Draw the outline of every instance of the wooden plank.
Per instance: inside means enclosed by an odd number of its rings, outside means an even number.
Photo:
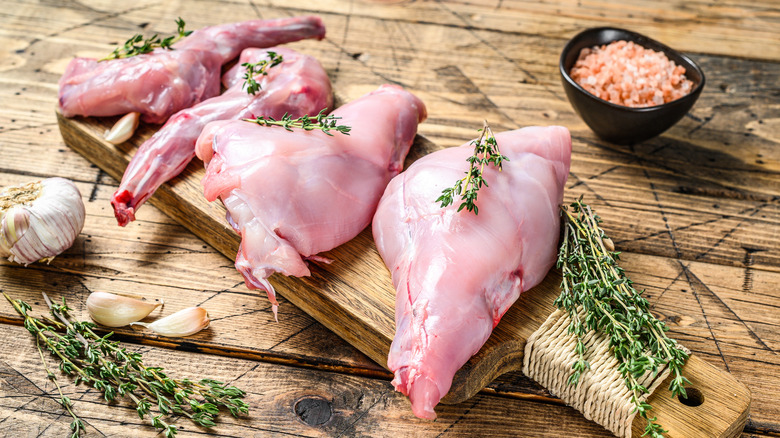
[[[21,17],[42,16],[49,6],[16,1],[7,1],[7,11],[17,19],[9,22],[8,31],[34,32],[32,37],[43,38],[52,33],[65,42],[73,42],[76,25],[90,20],[96,25],[86,29],[78,28],[78,32],[91,37],[90,46],[101,53],[107,53],[134,32],[136,24],[147,23],[152,32],[170,32],[172,22],[167,17],[181,15],[196,28],[218,21],[232,21],[237,17],[258,16],[270,18],[284,14],[316,13],[334,17],[367,18],[374,20],[432,24],[442,28],[449,27],[514,35],[538,35],[557,40],[562,47],[564,40],[587,28],[605,26],[628,28],[647,35],[679,50],[716,55],[778,61],[780,57],[780,44],[776,37],[777,4],[771,0],[726,3],[690,2],[683,7],[675,0],[620,2],[616,0],[598,0],[550,2],[538,2],[531,0],[421,1],[407,2],[399,8],[396,2],[381,0],[350,2],[330,0],[292,5],[282,0],[273,0],[265,3],[261,9],[250,2],[232,2],[225,8],[208,8],[209,2],[189,2],[175,6],[146,2],[119,12],[112,2],[91,1],[92,8],[62,8],[56,19],[27,20]]]
[[[444,433],[456,436],[506,436],[553,437],[566,436],[576,429],[578,437],[607,437],[611,435],[599,426],[575,414],[572,409],[555,403],[540,403],[481,394],[466,402],[439,408],[439,419],[433,422],[417,419],[411,416],[406,398],[395,392],[387,381],[231,358],[129,345],[130,350],[143,352],[147,365],[163,366],[170,376],[195,378],[212,377],[233,384],[247,391],[246,401],[251,405],[250,416],[236,419],[224,414],[214,429],[196,428],[184,419],[174,419],[181,437],[201,436],[205,431],[220,436],[275,436],[281,434],[308,436],[439,436]],[[0,419],[5,436],[35,432],[37,436],[65,436],[70,419],[56,402],[56,391],[42,370],[33,339],[23,328],[0,325],[0,336],[7,340],[0,347]],[[97,392],[82,385],[74,386],[68,377],[57,374],[65,395],[74,400],[74,410],[86,421],[88,435],[126,436],[131,427],[135,437],[157,436],[157,432],[138,417],[127,400],[121,400],[108,407]],[[298,404],[313,403],[308,423]],[[52,367],[55,360],[46,357]],[[761,436],[752,431],[748,436]],[[312,422],[311,416],[321,420]]]
[[[173,351],[166,349],[130,346],[132,350],[143,351],[147,365],[163,366],[170,376],[207,377],[203,372],[208,369],[208,376],[236,385],[249,393],[246,400],[251,406],[250,417],[238,419],[223,415],[216,428],[210,430],[195,427],[184,419],[174,419],[180,431],[177,436],[190,437],[199,436],[208,431],[219,436],[262,436],[284,434],[308,436],[437,436],[442,433],[466,435],[481,432],[494,436],[525,435],[551,438],[575,429],[582,437],[608,437],[609,433],[597,425],[573,414],[572,409],[562,406],[480,395],[467,402],[442,408],[436,422],[417,419],[411,416],[406,398],[394,391],[388,381],[351,376],[252,361]],[[0,347],[0,419],[5,436],[37,430],[39,436],[64,436],[70,420],[54,399],[56,391],[42,370],[32,337],[23,328],[1,325],[0,334],[6,341]],[[97,392],[82,385],[74,387],[67,377],[59,376],[64,393],[74,401],[76,412],[88,422],[88,435],[126,436],[129,429],[138,437],[156,436],[156,432],[138,417],[127,401],[121,401],[108,408]],[[314,421],[296,413],[296,404],[307,401],[317,402],[320,421]],[[553,418],[566,418],[554,422]]]
[[[399,21],[432,23],[441,26],[466,28],[478,31],[499,32],[505,34],[543,35],[548,38],[569,38],[585,28],[605,26],[627,28],[647,35],[677,49],[692,52],[771,60],[780,59],[780,43],[775,39],[777,6],[772,0],[732,3],[723,5],[704,2],[689,2],[683,7],[675,0],[623,2],[615,0],[597,0],[550,2],[539,2],[531,0],[475,1],[456,1],[442,2],[433,0],[410,2],[401,8],[387,6],[388,1],[378,0],[353,3],[331,0],[312,5],[297,5],[294,13],[309,12],[323,13],[329,12],[337,15]],[[274,7],[286,8],[287,4],[282,0],[274,0],[269,3]]]

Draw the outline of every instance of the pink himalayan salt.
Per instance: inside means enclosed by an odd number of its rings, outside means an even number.
[[[685,68],[668,59],[665,54],[648,49],[634,43],[621,40],[605,45],[582,49],[577,61],[570,72],[570,76],[591,94],[615,104],[631,107],[645,107],[658,105],[672,101],[688,94],[693,87],[693,83],[685,77]]]

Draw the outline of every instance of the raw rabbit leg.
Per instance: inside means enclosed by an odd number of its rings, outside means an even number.
[[[244,49],[237,64],[223,76],[223,82],[229,88],[222,95],[208,99],[190,108],[180,111],[171,117],[165,125],[141,145],[126,169],[119,187],[111,201],[119,225],[124,226],[135,218],[135,212],[155,191],[160,185],[178,175],[195,155],[195,143],[202,129],[207,123],[217,120],[249,118],[261,115],[281,118],[286,112],[297,118],[305,114],[315,114],[323,109],[330,110],[332,103],[331,85],[325,71],[316,59],[286,48],[256,49]],[[267,70],[268,76],[256,77],[263,88],[254,95],[248,94],[244,88],[243,74],[247,71],[240,64],[247,62],[256,62],[268,58],[267,51],[272,51],[283,57],[283,62]]]
[[[304,16],[272,20],[255,20],[209,27],[194,31],[191,35],[173,45],[174,50],[156,49],[151,53],[125,58],[99,62],[90,58],[75,58],[68,65],[59,82],[59,102],[63,116],[111,116],[135,112],[142,112],[144,121],[151,123],[162,123],[173,113],[219,94],[219,78],[221,66],[238,55],[243,49],[251,47],[268,47],[308,38],[322,39],[326,33],[320,17]]]
[[[569,131],[561,127],[530,127],[495,135],[500,151],[509,158],[500,173],[493,166],[485,167],[484,176],[488,186],[478,191],[478,216],[464,209],[458,213],[459,199],[445,209],[435,201],[445,189],[463,177],[468,168],[467,157],[473,154],[473,144],[441,150],[420,159],[390,182],[379,204],[372,227],[378,250],[390,271],[396,291],[396,332],[388,358],[388,367],[396,374],[393,383],[396,389],[409,396],[414,414],[418,417],[432,419],[436,417],[433,408],[449,390],[455,373],[485,342],[500,319],[521,293],[539,283],[554,263],[559,232],[559,206],[570,165],[571,143]]]
[[[297,276],[310,275],[304,260],[331,249],[353,238],[370,223],[381,194],[390,179],[401,171],[404,159],[414,139],[418,124],[426,118],[425,106],[418,98],[397,86],[385,85],[377,90],[335,110],[332,115],[343,118],[338,123],[352,127],[350,135],[334,133],[331,137],[320,131],[286,130],[280,127],[265,127],[242,121],[219,121],[207,125],[197,142],[196,153],[208,165],[203,184],[207,200],[221,198],[228,211],[229,221],[242,238],[235,266],[243,275],[249,288],[266,290],[276,314],[277,304],[273,288],[266,278],[275,272]]]

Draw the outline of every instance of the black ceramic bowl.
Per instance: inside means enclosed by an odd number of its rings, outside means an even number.
[[[575,110],[585,122],[599,137],[610,142],[623,145],[637,143],[658,135],[672,126],[688,112],[699,96],[705,83],[705,77],[699,66],[686,56],[656,41],[635,32],[614,28],[603,27],[585,30],[569,41],[564,48],[560,58],[559,67],[564,88],[568,98]],[[619,40],[631,41],[645,48],[663,52],[671,60],[685,68],[687,78],[693,82],[693,89],[688,95],[667,103],[651,107],[635,108],[614,104],[597,97],[587,91],[570,77],[569,73],[583,48],[603,45]]]

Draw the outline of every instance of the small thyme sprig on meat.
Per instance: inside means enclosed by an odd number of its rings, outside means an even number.
[[[255,79],[256,76],[260,75],[264,76],[268,74],[267,70],[283,62],[283,57],[272,51],[267,51],[268,59],[260,61],[256,63],[244,63],[240,65],[246,68],[246,72],[244,76],[244,86],[248,94],[256,94],[261,88],[260,84]]]
[[[578,339],[575,349],[579,358],[572,365],[573,372],[567,382],[575,386],[580,378],[591,366],[584,357],[587,350],[582,338],[591,330],[600,332],[609,337],[611,350],[619,363],[618,368],[632,394],[631,401],[639,415],[647,420],[644,437],[661,438],[666,431],[650,415],[651,405],[638,399],[649,390],[637,381],[647,372],[657,372],[659,367],[666,365],[673,377],[669,388],[673,396],[687,397],[684,385],[689,382],[682,374],[682,368],[689,355],[677,345],[676,341],[666,336],[667,326],[650,312],[648,302],[641,294],[632,287],[632,283],[618,265],[619,253],[614,251],[614,246],[599,225],[602,220],[580,199],[571,204],[571,210],[561,206],[564,218],[564,236],[559,253],[557,265],[562,271],[561,295],[554,301],[557,307],[567,312],[572,321],[568,331]],[[580,318],[578,312],[585,309],[584,319]]]
[[[441,196],[434,202],[441,202],[440,208],[443,208],[453,204],[455,197],[460,197],[461,201],[458,212],[465,208],[477,216],[479,211],[476,202],[478,194],[478,190],[484,186],[489,187],[483,176],[485,167],[492,164],[500,171],[502,170],[502,162],[510,160],[501,154],[494,135],[487,122],[485,120],[479,139],[472,141],[474,152],[467,160],[471,165],[465,177],[457,180],[453,187],[444,189]]]
[[[59,368],[62,373],[75,377],[75,385],[83,382],[101,392],[108,403],[118,397],[126,396],[131,399],[140,418],[148,417],[155,428],[162,429],[166,438],[173,438],[177,432],[176,427],[165,420],[168,416],[174,414],[185,416],[200,426],[211,427],[215,425],[215,419],[221,408],[225,408],[234,416],[247,413],[249,406],[242,400],[246,393],[242,390],[212,379],[191,380],[169,378],[162,368],[145,366],[142,353],[128,351],[116,341],[108,340],[113,333],[100,336],[94,332],[95,323],[74,321],[69,316],[70,309],[63,298],[62,304],[53,303],[43,294],[53,318],[47,317],[36,318],[29,314],[31,307],[24,301],[12,299],[6,292],[0,291],[24,320],[24,327],[35,336],[40,357],[48,377],[55,383],[60,397],[58,401],[73,419],[71,424],[72,438],[78,438],[84,429],[84,424],[74,411],[72,401],[63,394],[56,377],[49,369],[42,350],[47,349],[59,362]],[[156,406],[157,414],[151,412],[152,406]]]
[[[98,60],[103,61],[115,59],[126,58],[138,55],[152,52],[157,47],[173,51],[172,44],[189,35],[193,32],[191,31],[185,31],[185,23],[180,17],[176,19],[177,29],[177,35],[170,36],[166,38],[162,39],[156,34],[146,39],[140,34],[135,35],[126,41],[122,47],[117,47],[112,53],[105,57]]]
[[[262,126],[280,126],[291,132],[294,128],[302,129],[307,131],[320,130],[330,136],[334,135],[329,131],[335,131],[348,136],[352,127],[344,125],[338,125],[338,121],[342,118],[331,115],[326,115],[326,109],[322,109],[315,118],[307,115],[294,119],[287,113],[279,120],[269,117],[260,116],[254,119],[244,119],[244,121],[252,122]]]

